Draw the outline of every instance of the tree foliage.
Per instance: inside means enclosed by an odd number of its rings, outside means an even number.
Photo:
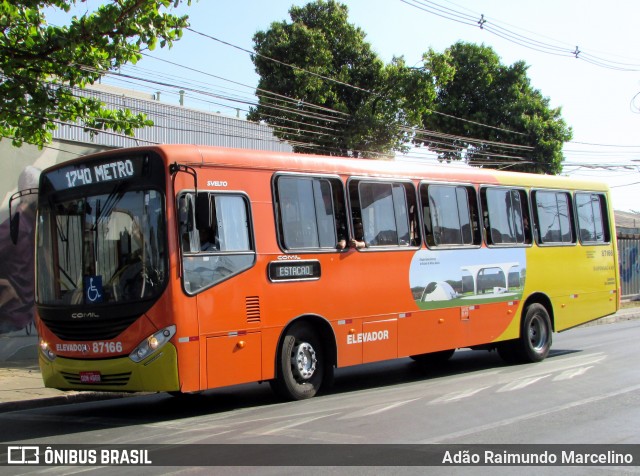
[[[249,113],[249,119],[268,123],[274,127],[277,135],[293,144],[295,150],[353,157],[389,155],[393,150],[402,150],[413,136],[411,130],[421,119],[420,111],[426,110],[435,96],[435,88],[431,78],[432,72],[425,73],[407,68],[402,58],[396,58],[386,66],[366,40],[366,35],[361,29],[348,22],[348,7],[333,0],[318,0],[303,6],[293,6],[289,11],[291,21],[274,22],[267,31],[259,31],[254,35],[255,53],[253,61],[260,78],[258,86],[259,104]]]
[[[493,49],[487,46],[459,42],[446,50],[442,59],[455,68],[453,79],[439,86],[433,113],[423,114],[424,128],[458,136],[450,150],[442,151],[442,146],[419,136],[414,141],[439,151],[440,157],[446,160],[464,159],[473,165],[481,166],[488,163],[492,166],[509,165],[512,170],[556,174],[562,170],[562,144],[572,138],[572,132],[561,116],[561,109],[549,107],[549,100],[531,86],[525,62],[520,61],[508,66],[501,64],[500,59]],[[496,145],[489,142],[509,143],[528,146],[528,149],[513,149]]]
[[[12,139],[14,145],[18,146],[25,142],[42,146],[51,140],[51,133],[60,121],[78,122],[93,130],[108,129],[131,136],[136,128],[153,124],[142,114],[134,114],[128,109],[108,110],[102,102],[94,98],[79,96],[75,90],[95,82],[108,71],[139,60],[143,50],[169,46],[181,36],[182,29],[187,26],[187,17],[171,14],[170,9],[181,3],[191,4],[191,0],[113,0],[100,6],[96,11],[73,17],[67,26],[53,26],[46,22],[46,9],[57,8],[68,13],[78,0],[0,0],[0,23],[3,33],[0,38],[0,136]]]
[[[476,166],[508,166],[515,170],[543,173],[558,173],[561,169],[563,143],[571,139],[572,133],[562,118],[560,108],[551,108],[548,99],[531,86],[525,63],[520,61],[510,66],[503,65],[495,52],[489,47],[460,42],[440,54],[430,50],[424,54],[422,68],[409,68],[402,58],[394,58],[390,64],[384,64],[373,50],[362,30],[348,22],[348,7],[333,0],[316,0],[306,5],[290,8],[290,21],[273,22],[267,31],[259,31],[254,35],[255,53],[253,61],[260,78],[258,88],[259,104],[249,113],[249,119],[266,122],[274,127],[277,135],[291,143],[296,150],[344,156],[389,156],[395,151],[406,150],[407,144],[424,145],[437,152],[442,160],[464,160]],[[444,143],[428,131],[445,134]],[[525,147],[511,148],[502,144],[514,144]]]

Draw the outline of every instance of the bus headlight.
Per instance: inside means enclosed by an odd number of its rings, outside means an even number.
[[[52,351],[47,342],[43,340],[40,340],[39,347],[40,345],[41,352],[42,354],[47,360],[52,361],[56,358],[56,354]]]
[[[161,348],[172,338],[176,331],[176,326],[172,325],[161,330],[153,334],[140,343],[130,354],[128,358],[137,363],[148,357],[153,353]]]

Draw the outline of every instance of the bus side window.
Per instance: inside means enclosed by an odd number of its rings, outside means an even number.
[[[365,246],[417,246],[420,241],[420,233],[418,225],[417,204],[415,189],[411,182],[380,182],[352,180],[349,184],[349,190],[351,201],[351,213],[353,221],[354,240],[357,242],[364,241]],[[359,236],[361,227],[363,237]]]
[[[610,242],[610,238],[605,197],[603,195],[595,193],[576,193],[575,197],[580,239],[581,243],[598,244]]]
[[[542,244],[572,244],[576,242],[570,196],[568,192],[547,190],[536,190],[532,194],[533,209],[538,242]]]
[[[447,185],[421,184],[420,191],[423,210],[428,214],[423,217],[425,224],[427,246],[475,246],[480,245],[481,239],[478,209],[475,190],[472,186],[458,185]]]
[[[312,249],[339,250],[346,248],[347,232],[343,186],[341,181],[336,178],[293,176],[282,175],[276,178],[274,195],[276,216],[280,246],[285,250]]]
[[[524,190],[495,187],[483,187],[480,191],[483,213],[483,224],[487,245],[523,245],[531,243],[526,194]]]
[[[250,204],[247,198],[239,193],[221,193],[201,192],[199,203],[196,202],[195,221],[197,225],[189,234],[191,239],[190,252],[184,254],[183,259],[184,274],[183,278],[184,288],[188,294],[195,294],[246,270],[252,267],[255,262],[255,251],[251,230]],[[204,242],[204,230],[215,236],[208,236],[208,241]]]

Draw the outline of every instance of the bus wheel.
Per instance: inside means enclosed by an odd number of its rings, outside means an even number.
[[[314,397],[319,390],[323,381],[325,370],[324,350],[320,341],[311,327],[302,323],[293,325],[287,332],[278,353],[277,366],[277,378],[271,382],[272,387],[277,394],[286,399],[299,400]]]
[[[533,363],[542,361],[547,357],[552,343],[552,334],[551,321],[548,313],[545,307],[537,302],[527,307],[522,324],[521,335],[516,345],[516,350],[517,356],[521,362]]]

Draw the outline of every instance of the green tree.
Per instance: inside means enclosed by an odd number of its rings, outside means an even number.
[[[561,172],[563,156],[562,151],[563,143],[572,138],[572,132],[561,116],[561,108],[550,108],[549,100],[531,86],[525,62],[520,61],[508,66],[501,64],[500,59],[493,49],[487,46],[459,42],[447,49],[440,61],[447,61],[455,69],[453,79],[439,86],[434,111],[423,114],[423,124],[426,129],[458,136],[449,150],[442,150],[442,144],[420,135],[413,141],[439,151],[441,159],[448,160],[462,159],[473,165],[510,166],[511,170],[555,174]],[[515,149],[495,144],[491,142],[523,145],[528,147]]]
[[[259,103],[249,114],[249,120],[262,121],[274,126],[276,135],[293,143],[295,150],[333,155],[378,157],[389,155],[395,150],[402,150],[412,137],[412,128],[420,123],[421,117],[420,111],[426,111],[435,95],[431,69],[427,73],[407,68],[402,58],[396,58],[386,66],[365,40],[366,35],[360,28],[348,22],[348,7],[333,0],[318,0],[301,7],[293,6],[289,11],[291,22],[274,22],[267,31],[259,31],[254,35],[255,53],[252,59],[260,77],[258,88]]]
[[[191,0],[114,0],[101,5],[96,11],[73,17],[67,26],[54,26],[47,23],[46,15],[53,7],[68,12],[78,0],[0,0],[0,23],[3,33],[0,37],[0,137],[11,138],[14,145],[19,146],[24,142],[41,146],[49,142],[59,122],[78,122],[93,130],[107,129],[130,135],[138,128],[153,124],[142,114],[134,114],[128,109],[109,110],[98,99],[80,96],[73,90],[93,83],[110,70],[140,60],[142,50],[168,46],[181,37],[182,29],[187,26],[187,17],[170,14],[169,10],[181,3],[191,4]]]

